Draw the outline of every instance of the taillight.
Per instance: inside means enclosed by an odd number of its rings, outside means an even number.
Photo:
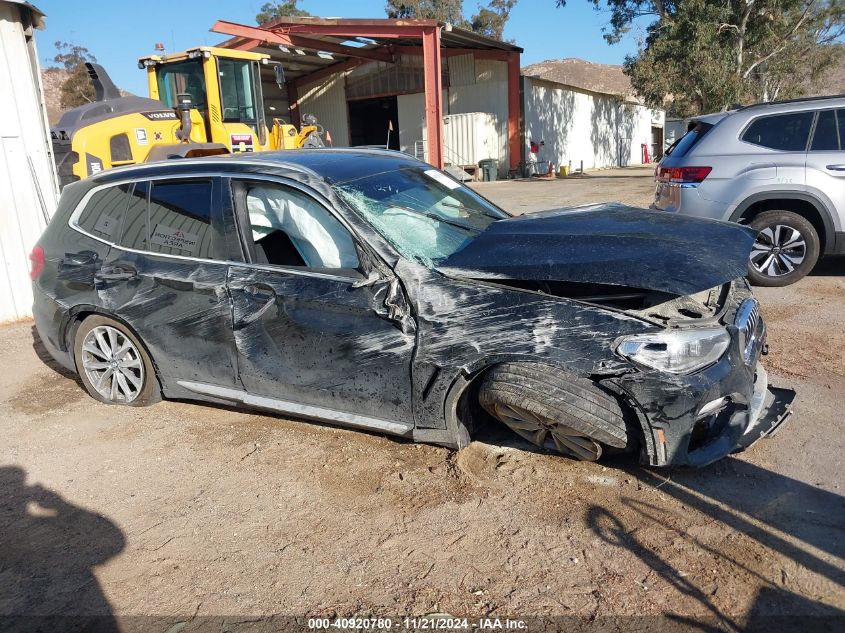
[[[692,167],[660,167],[657,177],[660,181],[678,184],[694,184],[701,183],[712,172],[712,167],[706,166],[696,166]]]
[[[45,255],[42,247],[36,244],[29,256],[31,265],[30,274],[32,280],[37,280],[44,268],[45,264]]]

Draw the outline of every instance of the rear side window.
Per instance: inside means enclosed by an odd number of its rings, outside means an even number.
[[[89,234],[109,242],[117,241],[121,225],[122,218],[128,203],[131,189],[130,184],[108,187],[94,193],[79,216],[76,222],[79,227]]]
[[[783,151],[806,151],[810,131],[814,116],[814,112],[797,112],[784,114],[761,117],[753,121],[742,136],[742,140],[749,143],[771,149]]]
[[[212,183],[209,179],[195,181],[165,181],[153,183],[149,199],[149,244],[147,250],[155,253],[170,254],[208,259],[215,258],[215,239],[212,227]]]
[[[843,130],[843,123],[845,123],[845,111],[826,110],[819,113],[811,147],[811,151],[837,151],[843,148],[843,136],[845,136],[845,130]]]
[[[666,155],[670,155],[674,157],[682,157],[688,153],[692,147],[702,139],[713,126],[712,124],[700,122],[693,129],[686,133],[683,137],[667,150]]]

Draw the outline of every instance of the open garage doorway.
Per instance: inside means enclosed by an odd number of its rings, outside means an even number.
[[[397,96],[392,96],[348,101],[350,136],[350,146],[371,146],[386,147],[396,150],[400,150],[398,118],[398,107]]]

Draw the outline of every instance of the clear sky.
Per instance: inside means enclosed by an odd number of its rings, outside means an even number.
[[[224,2],[205,0],[111,0],[107,2],[81,2],[77,0],[29,0],[47,14],[45,30],[36,32],[37,43],[43,67],[55,54],[54,41],[68,41],[87,47],[110,74],[119,87],[139,95],[146,95],[145,74],[137,68],[137,57],[154,53],[155,42],[163,42],[169,52],[200,45],[214,45],[227,38],[208,31],[216,20],[221,19],[253,25],[262,0],[231,0]],[[523,65],[554,58],[577,57],[600,63],[621,63],[626,55],[636,52],[638,33],[634,32],[619,44],[610,46],[603,40],[601,28],[607,21],[607,14],[595,11],[589,0],[570,0],[565,8],[557,9],[554,0],[519,0],[511,15],[505,33],[506,39],[512,39],[525,50],[522,59]],[[300,0],[299,6],[313,14],[325,17],[384,18],[384,0]],[[477,1],[465,0],[465,10],[472,14]]]

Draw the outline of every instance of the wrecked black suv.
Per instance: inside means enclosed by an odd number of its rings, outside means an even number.
[[[55,360],[75,371],[93,398],[111,404],[144,405],[163,397],[241,405],[457,447],[465,446],[480,426],[500,421],[524,438],[551,451],[595,461],[605,451],[638,451],[644,463],[702,465],[744,448],[771,431],[786,417],[793,392],[770,389],[758,356],[765,352],[765,326],[743,276],[754,233],[738,225],[685,218],[610,204],[511,217],[457,181],[410,157],[386,151],[315,150],[172,161],[115,169],[65,188],[57,213],[32,253],[36,328]]]

